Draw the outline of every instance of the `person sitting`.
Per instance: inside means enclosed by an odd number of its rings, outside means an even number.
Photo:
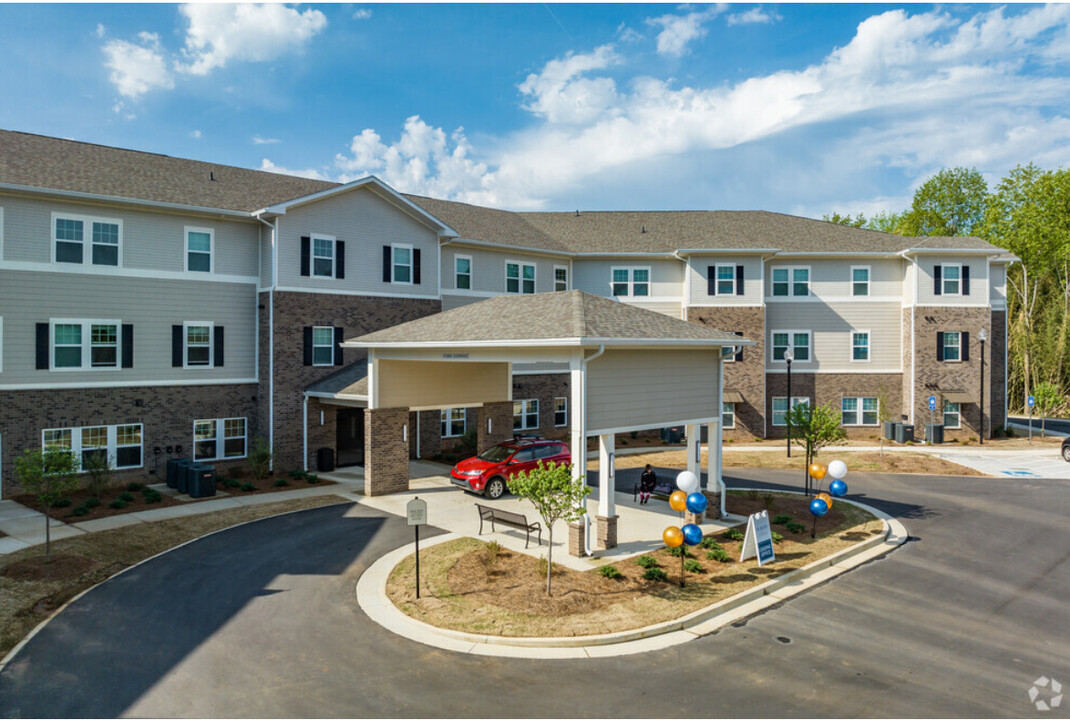
[[[650,464],[647,464],[644,471],[641,476],[640,481],[640,504],[646,504],[657,484],[657,477]]]

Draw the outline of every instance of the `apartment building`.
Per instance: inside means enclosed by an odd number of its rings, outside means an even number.
[[[976,238],[907,238],[768,212],[619,212],[517,213],[398,193],[374,177],[342,185],[15,132],[0,131],[0,493],[11,493],[13,458],[27,448],[60,445],[81,454],[106,453],[118,470],[144,475],[177,454],[225,465],[243,461],[255,436],[271,439],[278,469],[316,468],[321,447],[342,463],[362,462],[367,373],[361,353],[340,347],[340,341],[493,296],[578,289],[755,339],[758,344],[725,357],[724,431],[728,437],[778,437],[789,402],[835,403],[850,434],[876,434],[879,407],[920,425],[929,422],[928,396],[939,401],[934,417],[956,435],[992,431],[1006,420],[1006,267],[1016,258]],[[514,428],[563,438],[569,425],[567,368],[539,363],[513,366]],[[412,414],[411,454],[428,457],[472,428],[478,408],[444,408]],[[786,349],[793,352],[791,399],[786,390]]]

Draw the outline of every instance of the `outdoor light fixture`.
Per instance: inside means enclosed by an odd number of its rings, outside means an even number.
[[[408,440],[408,427],[405,423],[402,427],[403,432],[402,433],[402,438],[403,442],[407,442]]]
[[[787,430],[787,457],[791,458],[791,444],[790,421],[791,401],[792,397],[791,392],[791,366],[794,356],[792,347],[790,345],[785,349],[784,356],[786,362],[787,374],[787,394],[785,419]]]
[[[978,334],[978,338],[980,342],[980,383],[979,426],[979,444],[983,444],[984,438],[984,378],[985,356],[985,343],[988,338],[986,329],[982,327]]]

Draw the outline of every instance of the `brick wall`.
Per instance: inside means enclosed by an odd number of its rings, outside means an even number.
[[[991,393],[990,414],[990,428],[986,425],[989,431],[1005,426],[1007,419],[1004,412],[1006,404],[1006,396],[1007,390],[1005,382],[1007,342],[1006,331],[1006,311],[992,311],[990,335],[991,349],[990,355],[991,361],[990,370],[986,367],[986,377],[990,378],[988,385]]]
[[[496,444],[512,438],[512,402],[487,403],[479,410],[477,421],[477,448],[480,453]],[[492,420],[490,433],[487,428],[487,417]]]
[[[317,449],[323,447],[336,448],[337,422],[337,406],[323,403],[318,398],[309,398],[308,417],[309,424],[308,433],[308,469],[312,472],[322,471],[318,464]],[[301,464],[297,464],[292,467],[277,465],[278,469],[285,471],[296,468],[300,468]]]
[[[548,439],[569,439],[569,426],[556,427],[554,418],[555,398],[560,397],[568,398],[571,419],[571,399],[569,374],[543,374],[541,375],[522,375],[513,377],[513,396],[514,400],[539,399],[539,425],[536,429],[522,431],[536,433]]]
[[[408,408],[382,408],[365,411],[365,494],[369,496],[383,495],[407,490],[409,486],[409,455],[408,444],[404,439],[403,428],[409,420]]]
[[[14,483],[13,472],[14,458],[28,449],[40,449],[43,429],[141,423],[143,427],[142,444],[143,468],[115,473],[118,479],[158,482],[165,469],[167,454],[154,455],[154,447],[182,446],[182,453],[173,457],[193,457],[193,420],[238,417],[247,417],[247,451],[257,433],[257,386],[252,384],[230,385],[0,391],[0,438],[3,456],[0,468],[4,496],[18,492]],[[214,461],[220,472],[246,461]]]
[[[840,410],[842,397],[859,397],[872,396],[883,397],[890,406],[886,408],[896,420],[902,411],[901,399],[903,378],[900,373],[874,374],[846,373],[842,374],[828,373],[806,373],[793,371],[791,394],[796,397],[810,397],[815,406],[831,403],[836,411]],[[782,438],[786,437],[786,427],[772,425],[772,398],[777,397],[787,397],[787,373],[769,373],[767,381],[768,394],[767,411],[770,415],[769,437]],[[850,438],[868,439],[881,433],[881,426],[849,426],[844,428]]]
[[[758,341],[756,346],[743,348],[743,360],[725,363],[725,388],[740,391],[745,402],[736,404],[736,418],[735,429],[723,431],[725,439],[744,440],[765,435],[765,426],[765,309],[761,307],[687,307],[687,320],[716,329],[731,332],[742,332],[747,339]]]

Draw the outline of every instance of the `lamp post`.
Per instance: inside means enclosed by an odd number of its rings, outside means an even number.
[[[984,438],[984,379],[985,357],[985,343],[988,338],[986,330],[982,327],[978,334],[978,338],[980,343],[980,397],[979,414],[980,418],[979,423],[979,444],[983,444]]]
[[[790,345],[785,349],[784,356],[786,362],[787,382],[787,389],[786,410],[785,419],[787,431],[787,457],[791,458],[791,434],[790,430],[791,426],[790,414],[791,408],[791,366],[794,356],[792,347]]]

